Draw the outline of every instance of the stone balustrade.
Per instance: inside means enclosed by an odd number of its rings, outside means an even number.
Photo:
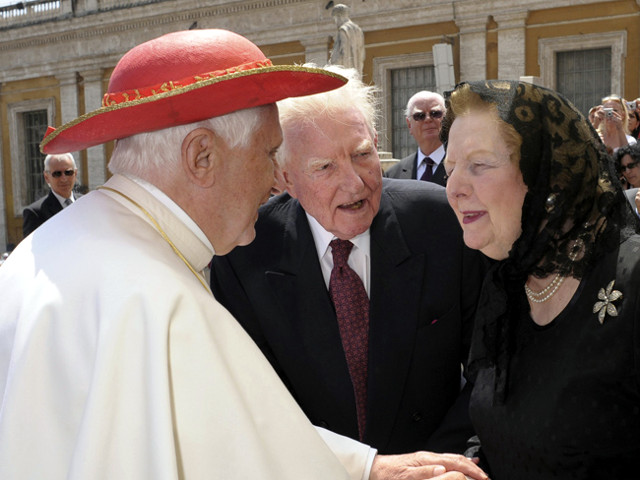
[[[169,0],[77,0],[74,7],[72,0],[29,0],[25,1],[18,1],[8,6],[0,7],[0,29],[19,27],[40,22],[76,16],[82,16],[87,14],[127,8],[168,1]]]

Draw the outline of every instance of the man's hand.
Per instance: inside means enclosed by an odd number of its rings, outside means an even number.
[[[414,453],[401,455],[377,455],[373,462],[370,476],[370,480],[422,480],[427,479],[450,480],[464,480],[468,478],[479,480],[488,480],[488,476],[471,460],[461,455],[449,454],[438,454],[423,451]]]
[[[640,188],[637,192],[634,200],[635,200],[636,209],[639,214],[640,212]]]

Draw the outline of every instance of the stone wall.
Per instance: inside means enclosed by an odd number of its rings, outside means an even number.
[[[265,50],[274,63],[313,61],[321,65],[327,60],[335,28],[326,0],[137,0],[40,0],[26,3],[26,8],[0,8],[0,164],[4,181],[0,186],[0,252],[5,243],[20,241],[21,206],[14,179],[21,160],[14,146],[11,111],[21,101],[51,102],[52,123],[59,125],[98,107],[112,69],[120,57],[133,46],[168,32],[193,28],[225,28],[245,35]],[[639,96],[640,0],[461,0],[457,1],[421,0],[368,0],[342,2],[351,5],[351,17],[365,32],[366,55],[363,80],[387,89],[388,69],[434,60],[431,51],[434,44],[451,44],[456,80],[474,80],[487,78],[488,73],[503,78],[533,77],[553,87],[553,66],[548,57],[538,58],[539,52],[562,48],[554,37],[572,37],[572,45],[590,33],[593,42],[615,45],[618,93]],[[92,188],[105,181],[108,147],[95,147],[87,151],[74,152],[85,184]],[[608,31],[614,40],[602,40]]]

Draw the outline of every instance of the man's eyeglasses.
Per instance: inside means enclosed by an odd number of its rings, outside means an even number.
[[[58,178],[62,176],[63,174],[68,177],[73,176],[76,170],[70,169],[63,171],[57,171],[51,172],[51,176],[55,178]]]
[[[626,165],[621,165],[620,170],[624,173],[627,169],[630,170],[638,166],[639,162],[637,161],[635,162],[631,162]]]
[[[444,114],[445,113],[441,110],[431,110],[428,114],[431,119],[436,120],[441,118]],[[427,113],[425,112],[417,112],[412,115],[413,120],[416,121],[423,121],[427,118]]]

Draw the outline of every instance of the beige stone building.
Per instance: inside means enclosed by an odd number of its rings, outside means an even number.
[[[332,2],[325,0],[34,0],[0,8],[0,251],[21,241],[22,208],[46,192],[42,179],[42,158],[37,147],[47,125],[58,126],[100,106],[112,70],[119,58],[134,45],[168,32],[193,28],[224,28],[243,34],[259,45],[275,64],[313,62],[324,65],[328,58],[336,28],[331,17]],[[640,0],[342,0],[351,7],[350,18],[364,30],[366,54],[363,79],[382,88],[381,105],[383,120],[379,128],[381,148],[399,158],[414,147],[405,127],[402,110],[409,96],[419,89],[446,90],[459,81],[492,78],[516,79],[523,77],[565,93],[584,112],[604,95],[614,93],[632,100],[640,95]],[[102,184],[108,175],[106,167],[112,144],[73,153],[79,166],[81,183],[90,189]]]

